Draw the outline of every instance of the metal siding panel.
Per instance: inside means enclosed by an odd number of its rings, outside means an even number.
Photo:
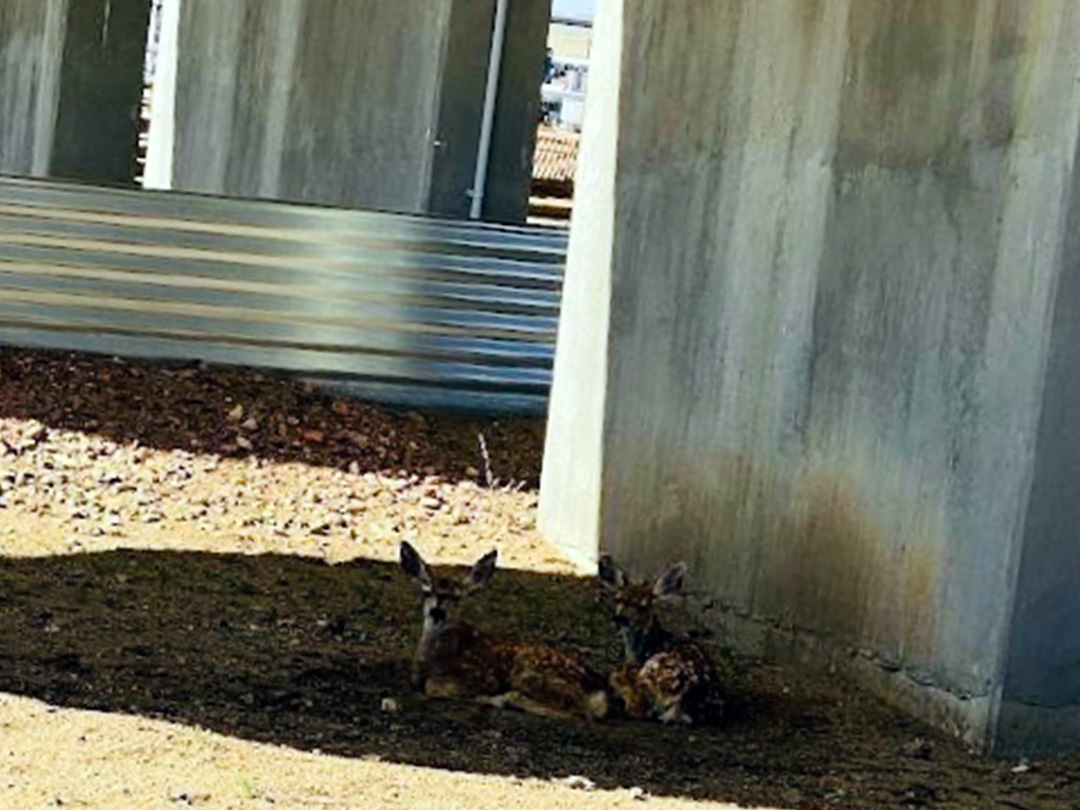
[[[543,413],[550,385],[567,235],[533,228],[437,220],[414,216],[158,192],[113,189],[0,177],[0,342],[26,346],[268,368],[312,378],[343,392],[391,404],[504,413]]]

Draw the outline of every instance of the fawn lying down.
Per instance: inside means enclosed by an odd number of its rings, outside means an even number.
[[[583,716],[589,719],[601,719],[608,711],[608,699],[602,678],[575,654],[546,645],[509,640],[484,632],[451,616],[452,610],[461,599],[482,587],[492,578],[496,563],[496,552],[492,551],[480,559],[463,578],[434,572],[409,543],[403,541],[400,552],[401,569],[419,583],[423,592],[423,628],[413,663],[413,685],[436,697],[468,697],[499,708],[510,707],[549,717]]]
[[[666,724],[679,723],[690,725],[705,720],[707,714],[715,717],[721,705],[716,692],[717,683],[714,665],[705,651],[693,641],[679,637],[663,628],[654,612],[655,601],[681,592],[686,574],[686,565],[681,563],[670,566],[655,582],[632,582],[607,554],[599,560],[599,580],[614,593],[615,620],[624,643],[625,662],[622,668],[611,675],[610,682],[613,691],[622,698],[628,714],[640,718],[657,717]]]

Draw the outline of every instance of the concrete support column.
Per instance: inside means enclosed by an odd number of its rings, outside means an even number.
[[[494,11],[494,0],[397,0],[183,0],[178,22],[171,165],[153,177],[169,177],[177,190],[457,216],[468,211],[485,85]],[[510,221],[525,219],[548,14],[546,0],[513,0],[493,146],[486,218]],[[150,154],[150,163],[160,168],[162,155]],[[171,141],[152,137],[152,146]]]
[[[527,217],[547,34],[550,20],[550,0],[511,0],[508,9],[507,27],[483,214],[486,221],[522,223]],[[456,218],[468,217],[478,145],[488,61],[496,4],[495,0],[456,0],[453,4],[443,69],[434,164],[428,212]]]
[[[1050,334],[1033,475],[1012,615],[996,744],[1001,751],[1035,751],[1068,747],[1080,751],[1080,582],[1080,455],[1075,449],[1080,441],[1080,296],[1080,176],[1075,158],[1063,252]]]
[[[72,179],[111,184],[131,183],[137,137],[138,110],[141,96],[149,4],[146,0],[0,0],[0,111],[0,170],[4,173]]]
[[[595,566],[601,537],[602,489],[606,472],[605,446],[612,288],[620,234],[615,197],[617,187],[623,52],[623,0],[600,0],[590,63],[590,93],[583,128],[582,148],[579,157],[566,273],[564,283],[541,484],[541,528],[568,556],[585,567]]]
[[[438,76],[450,4],[408,0],[392,3],[368,0],[182,0],[176,55],[162,54],[162,59],[176,58],[172,187],[182,191],[418,211],[426,197],[438,94]]]
[[[886,697],[978,744],[1009,746],[1020,724],[1009,700],[1040,709],[1025,714],[1026,739],[1061,744],[1076,732],[1080,697],[1073,629],[1080,605],[1065,569],[1080,573],[1072,520],[1060,504],[1080,502],[1080,473],[1061,438],[1080,428],[1069,415],[1080,337],[1072,325],[1079,252],[1073,244],[1080,103],[1080,7],[1068,0],[987,0],[977,3],[930,3],[919,0],[680,0],[602,0],[563,306],[541,500],[541,527],[582,561],[604,549],[642,573],[682,557],[696,584],[725,606],[719,619],[731,643],[747,652],[833,663]]]

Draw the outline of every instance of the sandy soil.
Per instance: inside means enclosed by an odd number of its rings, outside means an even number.
[[[0,724],[5,742],[0,745],[0,800],[5,808],[72,807],[135,810],[167,807],[296,809],[382,807],[415,810],[496,810],[515,807],[607,809],[651,807],[663,810],[698,806],[686,800],[658,798],[634,790],[592,791],[587,783],[474,775],[388,763],[374,757],[348,759],[266,744],[252,743],[189,726],[128,716],[87,711],[59,710],[26,698],[0,697]]]
[[[484,626],[572,645],[604,668],[618,660],[607,608],[592,581],[580,578],[537,534],[534,524],[543,424],[526,421],[495,422],[400,414],[329,399],[300,385],[241,373],[180,369],[0,349],[0,692],[0,807],[311,807],[324,806],[493,807],[630,806],[688,799],[783,807],[1075,808],[1080,805],[1080,761],[990,762],[840,683],[732,658],[695,617],[676,612],[667,620],[712,646],[724,675],[730,713],[722,726],[689,732],[613,719],[602,724],[565,723],[419,696],[407,687],[408,658],[419,626],[417,595],[392,564],[399,539],[409,539],[436,561],[464,563],[497,546],[506,569],[465,609]],[[552,780],[584,775],[599,788],[585,793]]]

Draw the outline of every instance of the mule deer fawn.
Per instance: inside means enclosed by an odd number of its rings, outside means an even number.
[[[599,580],[614,593],[614,618],[624,643],[624,666],[612,674],[609,681],[612,690],[622,698],[628,714],[637,718],[657,717],[666,724],[679,723],[689,725],[701,722],[709,715],[715,716],[722,705],[717,696],[715,668],[707,653],[696,643],[671,633],[662,626],[654,611],[656,601],[678,594],[682,589],[687,570],[684,563],[673,564],[653,582],[632,582],[607,554],[599,562]]]
[[[497,551],[491,551],[476,562],[463,578],[433,571],[409,542],[402,542],[399,563],[406,574],[418,581],[423,591],[423,628],[413,662],[413,685],[432,697],[468,697],[499,708],[513,707],[538,715],[564,718],[575,715],[592,720],[604,718],[608,709],[608,697],[602,677],[575,654],[545,645],[508,640],[481,631],[469,624],[451,617],[451,610],[461,599],[486,585],[495,571]]]

